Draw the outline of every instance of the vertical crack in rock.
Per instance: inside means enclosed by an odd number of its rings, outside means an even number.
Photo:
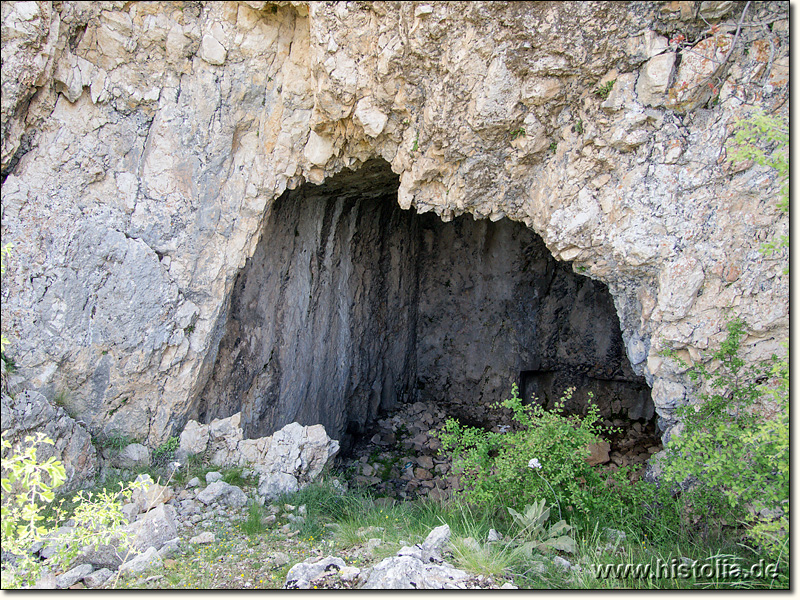
[[[205,422],[241,411],[245,434],[251,437],[266,435],[294,420],[306,425],[322,423],[334,438],[360,434],[379,411],[403,402],[432,400],[475,423],[487,418],[490,404],[506,397],[513,382],[519,383],[527,399],[533,393],[548,405],[568,386],[578,387],[568,409],[583,413],[590,390],[604,415],[618,414],[634,419],[653,417],[653,406],[645,380],[634,373],[627,359],[613,302],[605,285],[574,273],[568,264],[556,262],[534,231],[507,219],[493,222],[462,216],[447,224],[434,215],[401,210],[397,203],[398,180],[385,163],[375,160],[356,172],[346,171],[318,186],[306,185],[284,194],[272,207],[256,250],[236,279],[215,365],[198,403],[197,416]]]

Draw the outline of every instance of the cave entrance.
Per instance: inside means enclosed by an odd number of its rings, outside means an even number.
[[[614,304],[605,285],[573,272],[568,264],[556,262],[536,233],[509,219],[492,222],[464,215],[446,224],[435,215],[401,210],[397,203],[398,178],[384,161],[371,161],[357,171],[345,171],[318,186],[308,184],[285,193],[273,204],[256,250],[238,276],[225,314],[221,316],[217,359],[197,407],[202,422],[240,412],[247,437],[267,435],[293,420],[305,425],[320,423],[347,448],[351,438],[366,434],[379,413],[409,403],[428,402],[472,423],[491,423],[492,404],[508,396],[512,382],[520,385],[527,400],[534,392],[541,402],[550,403],[570,384],[578,388],[569,409],[582,414],[588,390],[593,392],[604,416],[652,422],[653,406],[645,380],[634,373],[625,353]]]

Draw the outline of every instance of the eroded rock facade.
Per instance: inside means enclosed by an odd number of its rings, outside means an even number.
[[[609,286],[629,358],[636,372],[647,379],[664,431],[675,425],[675,409],[697,394],[675,364],[658,354],[669,343],[692,361],[724,336],[724,322],[737,315],[748,321],[747,358],[770,356],[788,334],[788,282],[782,257],[761,254],[762,243],[788,230],[788,218],[775,209],[776,175],[768,169],[727,161],[726,144],[736,122],[757,107],[784,116],[788,110],[788,2],[750,3],[720,2],[564,3],[270,2],[148,3],[7,2],[2,5],[2,238],[14,245],[2,289],[2,326],[19,369],[10,384],[24,382],[50,396],[64,391],[69,409],[94,432],[121,431],[154,445],[183,429],[211,375],[237,275],[255,250],[276,199],[285,192],[381,157],[399,177],[398,204],[450,220],[464,213],[494,221],[506,217],[532,228],[555,257]]]

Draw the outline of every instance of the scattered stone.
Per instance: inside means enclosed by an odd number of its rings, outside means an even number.
[[[502,535],[494,529],[493,528],[489,530],[487,537],[487,542],[497,542],[502,541]]]
[[[285,565],[289,563],[290,559],[289,555],[283,552],[276,552],[271,555],[271,559],[273,563],[277,566],[281,566]]]
[[[213,532],[206,531],[199,534],[191,538],[189,541],[190,544],[205,544],[214,543],[216,538]]]
[[[555,565],[564,571],[568,571],[572,568],[572,564],[567,560],[560,556],[555,555],[552,560]]]
[[[514,590],[519,589],[518,587],[513,584],[509,582],[507,582],[500,586],[500,589],[507,590]]]
[[[151,546],[145,552],[122,564],[119,568],[120,573],[137,573],[149,568],[158,567],[162,566],[163,562],[156,548]]]
[[[429,480],[432,478],[432,474],[427,470],[419,467],[414,470],[414,475],[416,479],[424,481],[425,480]]]
[[[205,478],[207,483],[210,484],[222,480],[223,478],[222,474],[216,471],[211,471],[206,474]]]
[[[231,507],[242,507],[246,505],[247,501],[247,496],[239,487],[231,485],[221,480],[213,482],[202,491],[197,494],[197,500],[207,505],[217,502],[223,503]]]
[[[420,467],[428,471],[432,470],[434,467],[434,463],[432,457],[425,455],[417,457],[417,462]]]
[[[201,480],[197,477],[195,477],[188,481],[187,486],[189,488],[193,488],[197,487],[201,485]]]
[[[587,448],[589,452],[589,456],[584,459],[589,465],[593,466],[609,462],[609,458],[610,444],[604,440],[588,445]]]
[[[329,556],[312,562],[312,559],[295,565],[291,568],[287,574],[284,588],[291,589],[308,589],[312,586],[312,582],[319,577],[333,571],[338,572],[342,570],[346,566],[343,560],[337,557]]]
[[[110,578],[114,575],[114,571],[107,568],[103,568],[86,575],[83,579],[84,584],[89,588],[99,588],[106,584]]]
[[[95,570],[92,564],[81,564],[60,575],[55,578],[56,587],[62,589],[68,588],[88,575],[92,573]]]

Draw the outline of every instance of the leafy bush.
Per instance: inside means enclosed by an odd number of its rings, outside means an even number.
[[[592,469],[584,459],[589,455],[588,445],[597,441],[601,433],[597,408],[591,404],[585,417],[561,414],[573,390],[567,390],[551,412],[536,404],[524,405],[518,394],[518,387],[513,384],[511,398],[504,400],[501,405],[512,410],[517,431],[497,433],[462,425],[455,419],[448,419],[440,437],[444,451],[452,452],[454,470],[459,473],[467,500],[479,504],[498,504],[504,507],[510,499],[517,508],[530,504],[541,498],[552,498],[558,506],[570,506],[580,512],[589,512],[598,499],[598,490],[604,489],[604,482],[599,473]],[[537,459],[541,468],[528,468],[532,459]]]
[[[124,546],[125,536],[117,529],[126,521],[121,509],[123,502],[130,498],[131,488],[121,488],[119,492],[109,492],[105,489],[98,493],[78,492],[73,499],[75,506],[71,516],[75,521],[75,527],[55,533],[67,517],[63,508],[63,500],[55,509],[56,518],[51,524],[46,521],[45,514],[55,498],[54,490],[66,480],[66,471],[62,463],[53,457],[43,461],[39,457],[38,447],[43,444],[54,445],[52,440],[40,433],[35,436],[26,436],[26,449],[12,451],[10,441],[2,440],[3,449],[10,452],[2,460],[2,502],[0,510],[3,551],[16,555],[15,564],[2,572],[2,586],[6,588],[35,583],[43,566],[31,556],[31,546],[46,539],[55,544],[56,552],[52,562],[65,570],[85,546],[97,547],[109,541],[110,534],[113,530]]]
[[[165,467],[169,461],[173,459],[179,446],[179,439],[176,437],[171,437],[158,447],[152,451],[152,455],[151,462],[155,468]]]
[[[685,428],[670,441],[664,471],[664,480],[689,488],[686,493],[693,507],[708,514],[709,508],[718,509],[708,498],[721,497],[730,509],[728,518],[732,525],[738,520],[746,520],[750,525],[750,535],[773,555],[780,555],[788,544],[789,454],[789,422],[788,399],[789,383],[788,360],[775,357],[765,363],[747,365],[739,355],[746,324],[738,319],[727,324],[728,335],[718,350],[711,355],[712,363],[720,365],[713,373],[703,364],[693,365],[688,371],[693,380],[705,382],[709,391],[700,394],[700,403],[678,410]],[[762,414],[766,411],[773,413],[768,418]]]

